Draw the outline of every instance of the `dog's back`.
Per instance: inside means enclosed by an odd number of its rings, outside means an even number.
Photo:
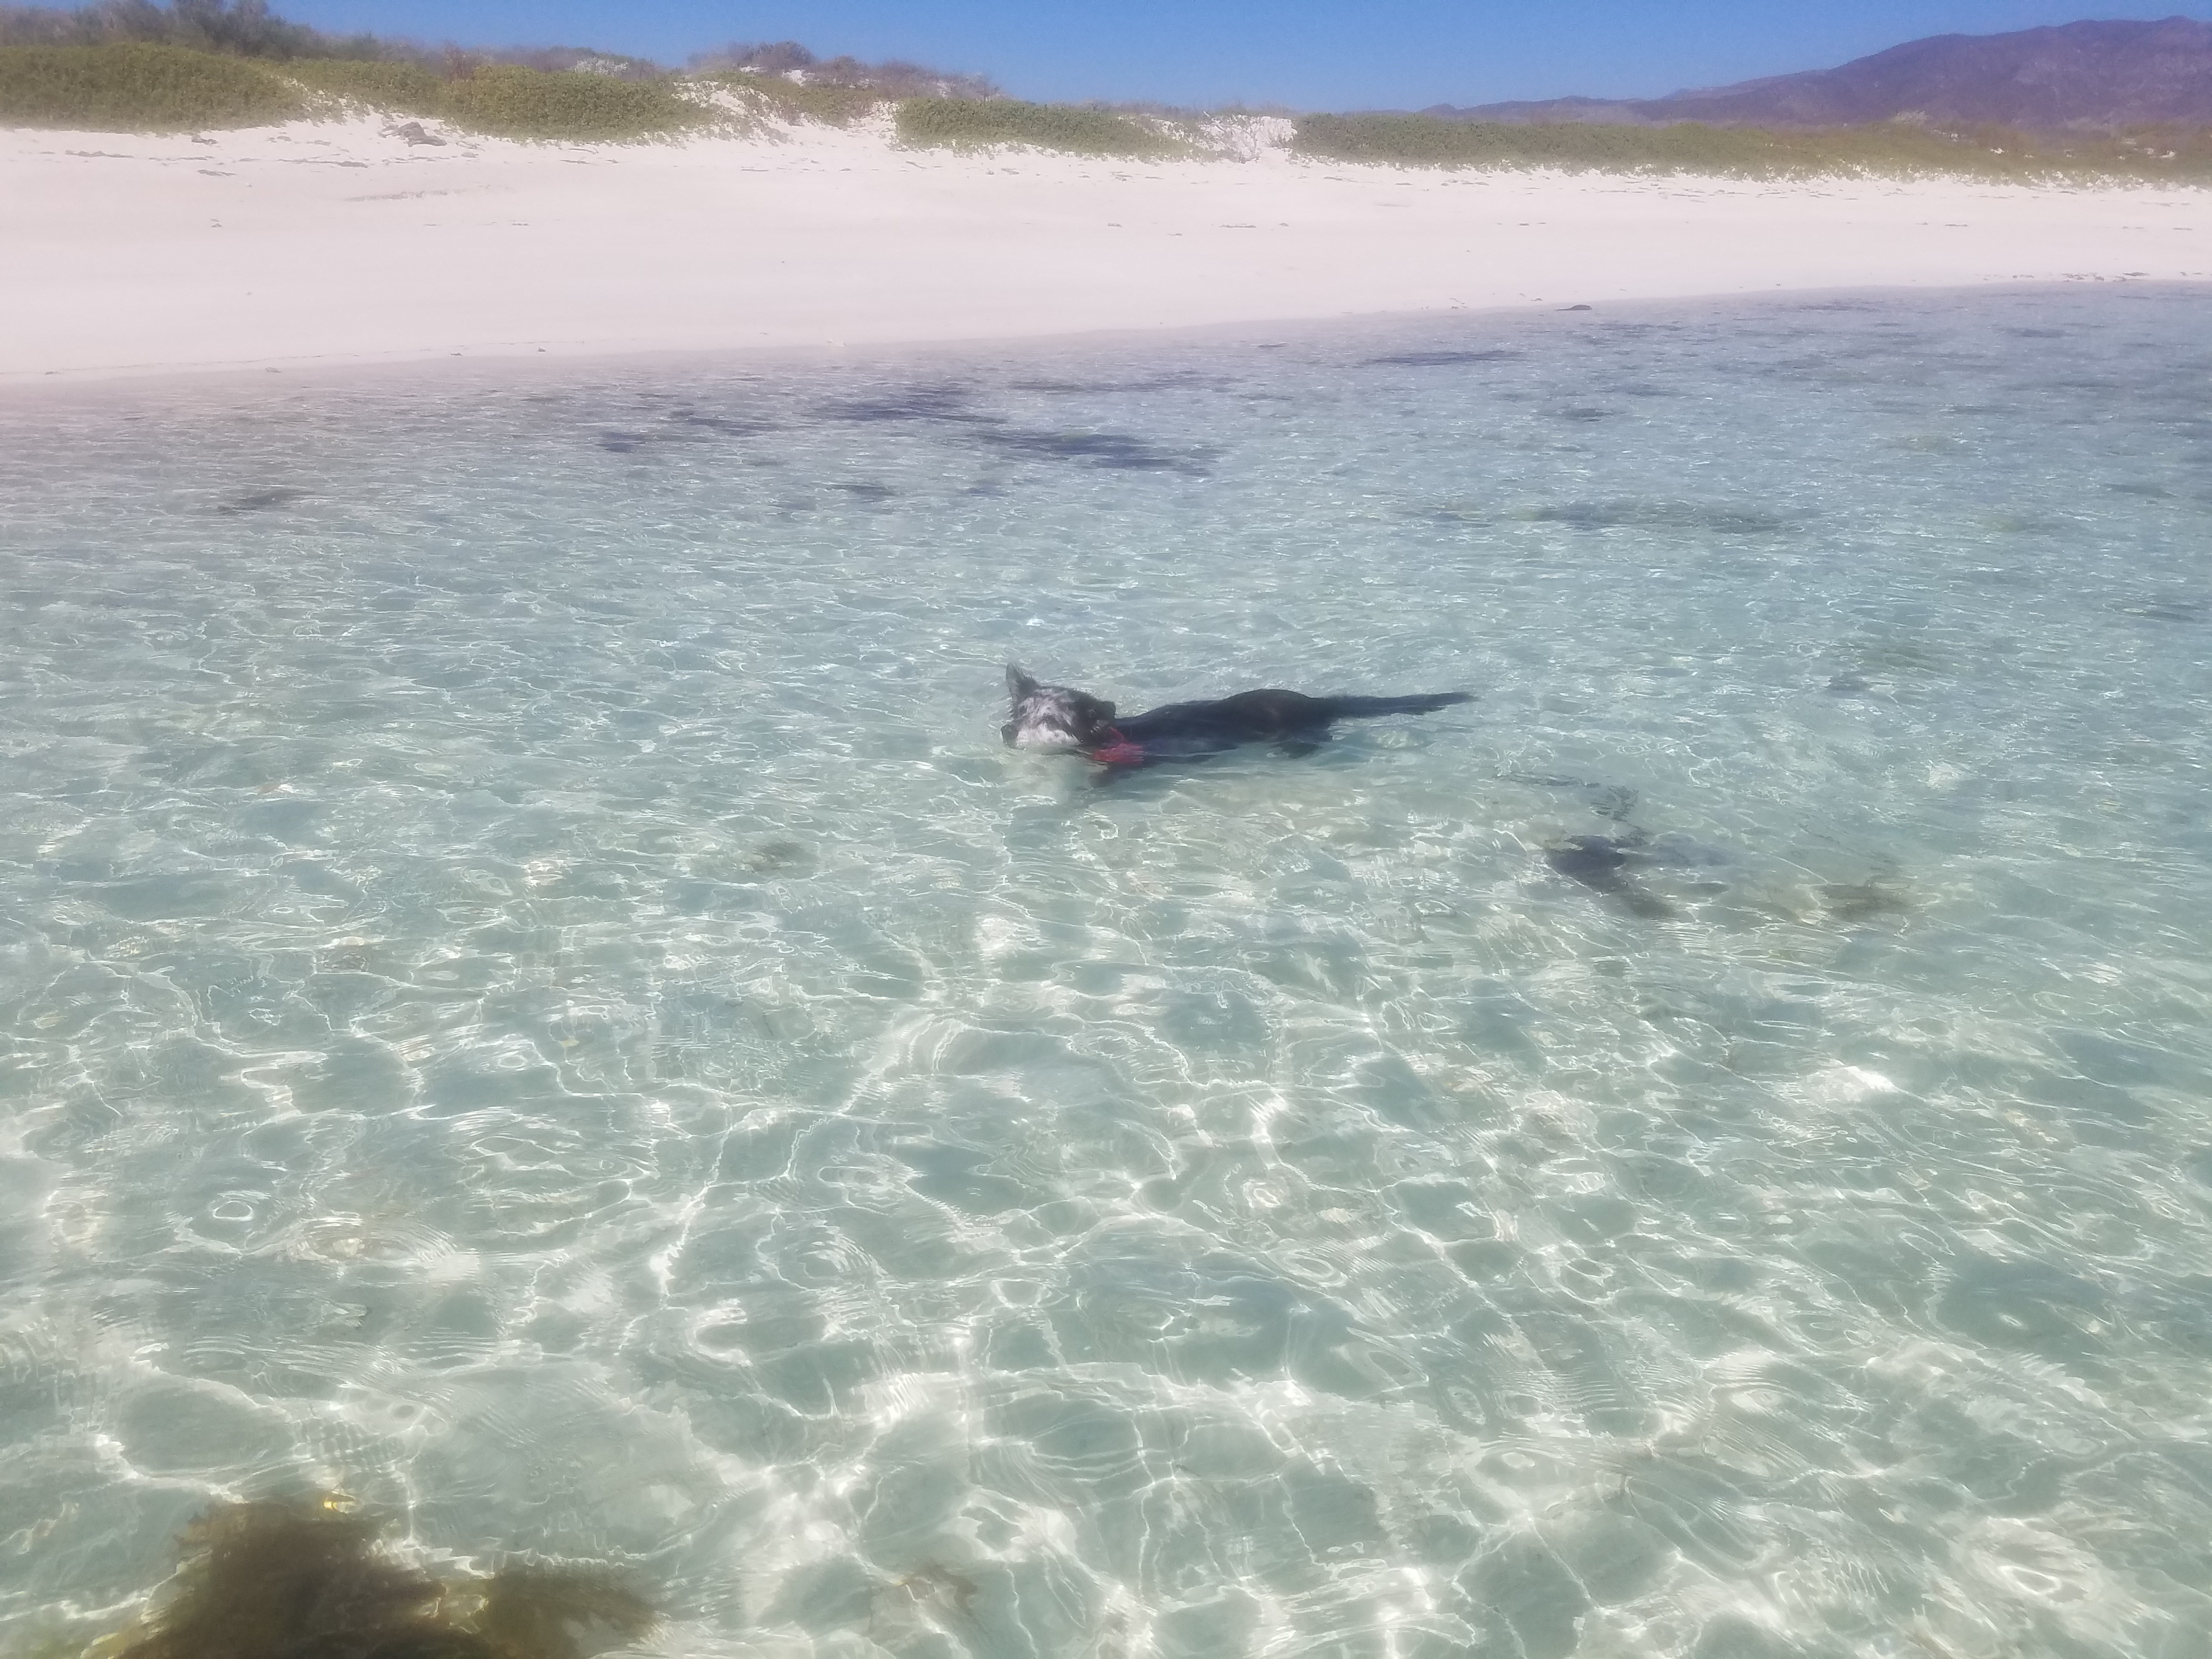
[[[1469,694],[1455,692],[1397,697],[1316,697],[1290,690],[1270,689],[1249,691],[1217,700],[1170,704],[1115,723],[1124,738],[1141,743],[1148,738],[1216,732],[1242,743],[1318,735],[1337,720],[1429,712],[1471,700]]]
[[[1198,758],[1245,744],[1273,741],[1307,745],[1324,739],[1336,720],[1427,713],[1473,700],[1469,693],[1450,692],[1393,697],[1318,697],[1280,689],[1255,690],[1221,699],[1172,703],[1125,719],[1117,719],[1115,705],[1074,689],[1045,684],[1012,665],[1006,673],[1013,709],[1001,733],[1009,746],[1070,749],[1108,767],[1131,767],[1167,759]]]

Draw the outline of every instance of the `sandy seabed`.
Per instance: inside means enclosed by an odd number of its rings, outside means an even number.
[[[1299,160],[1255,122],[1245,159],[1136,162],[1012,151],[974,155],[901,149],[884,127],[638,145],[525,144],[444,131],[442,143],[413,142],[385,120],[362,118],[193,137],[0,131],[0,194],[9,222],[0,272],[0,385],[254,366],[951,342],[1404,313],[1548,307],[1792,289],[2212,278],[2212,191],[2181,187],[2028,187],[1964,181],[1786,181],[1395,168]]]

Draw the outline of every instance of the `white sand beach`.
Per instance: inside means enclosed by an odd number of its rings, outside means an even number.
[[[1789,289],[2212,278],[2212,192],[2180,187],[2034,188],[1967,182],[1790,182],[1389,168],[1297,160],[1253,122],[1247,160],[1126,162],[1020,151],[975,155],[901,149],[884,131],[804,127],[785,137],[635,145],[525,144],[443,131],[437,145],[413,141],[368,118],[186,137],[1,131],[0,384],[252,366],[923,343],[1462,309],[1534,307]]]

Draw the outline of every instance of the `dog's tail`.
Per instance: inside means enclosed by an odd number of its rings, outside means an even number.
[[[1425,714],[1473,701],[1472,695],[1462,691],[1391,697],[1350,696],[1328,699],[1329,719],[1364,718],[1406,714]]]

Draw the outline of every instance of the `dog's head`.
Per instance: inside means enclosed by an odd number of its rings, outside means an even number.
[[[1113,726],[1115,705],[1071,688],[1042,684],[1018,666],[1010,665],[1006,673],[1012,702],[1011,720],[1002,726],[1002,737],[1008,746],[1072,750],[1087,750],[1103,739]]]

